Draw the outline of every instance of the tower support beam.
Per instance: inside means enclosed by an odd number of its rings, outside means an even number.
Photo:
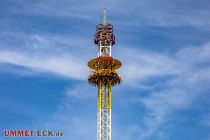
[[[98,125],[98,131],[97,129],[98,136],[98,140],[111,140],[111,82],[110,80],[106,81],[102,81],[101,78],[98,83]]]

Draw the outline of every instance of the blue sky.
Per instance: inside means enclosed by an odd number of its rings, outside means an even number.
[[[112,53],[114,57],[122,61],[123,65],[119,72],[123,79],[123,83],[117,87],[113,87],[112,130],[112,139],[132,140],[210,140],[210,61],[210,0],[178,0],[174,1],[164,0],[150,0],[132,1],[118,0],[114,1],[108,0],[100,1],[92,0],[88,1],[80,0],[0,0],[0,7],[0,113],[0,123],[1,137],[3,129],[49,129],[63,131],[64,137],[54,139],[71,140],[91,140],[96,138],[97,88],[88,85],[87,77],[91,70],[87,66],[88,61],[97,56],[97,50],[93,43],[93,36],[95,32],[95,26],[102,21],[103,7],[107,7],[108,13],[107,21],[114,25],[114,29],[117,40]],[[24,138],[26,139],[33,140],[37,137]],[[19,140],[23,138],[7,138]],[[52,139],[44,137],[39,139]]]

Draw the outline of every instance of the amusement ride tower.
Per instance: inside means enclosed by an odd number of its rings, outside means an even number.
[[[113,45],[115,45],[115,36],[113,33],[113,26],[110,24],[106,22],[106,9],[104,9],[104,21],[103,23],[96,26],[96,33],[94,37],[94,43],[97,45],[98,49],[98,57],[89,61],[88,65],[92,70],[91,74],[89,75],[88,80],[90,84],[98,87],[98,100],[97,131],[97,140],[111,140],[111,116],[112,96],[112,89],[111,91],[112,86],[118,85],[121,83],[121,79],[119,75],[116,71],[117,69],[121,67],[121,63],[119,60],[115,59],[111,56],[111,50]]]

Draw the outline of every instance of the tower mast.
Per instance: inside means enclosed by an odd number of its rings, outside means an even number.
[[[116,71],[117,69],[121,67],[121,63],[119,60],[115,59],[111,56],[111,49],[114,44],[115,46],[115,36],[113,32],[113,26],[110,24],[106,22],[106,9],[104,9],[104,23],[102,24],[98,24],[96,27],[96,33],[94,37],[94,43],[97,45],[98,49],[98,57],[89,61],[88,64],[89,68],[93,70],[90,75],[89,74],[88,80],[90,84],[98,87],[98,104],[97,125],[97,140],[111,140],[111,117],[112,97],[112,89],[111,91],[112,86],[118,85],[121,83],[121,79],[119,75]]]
[[[104,25],[106,25],[106,8],[104,8]]]

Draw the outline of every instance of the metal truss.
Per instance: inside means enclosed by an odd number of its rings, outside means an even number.
[[[98,140],[111,140],[111,83],[110,81],[102,82],[100,79],[98,86]]]

